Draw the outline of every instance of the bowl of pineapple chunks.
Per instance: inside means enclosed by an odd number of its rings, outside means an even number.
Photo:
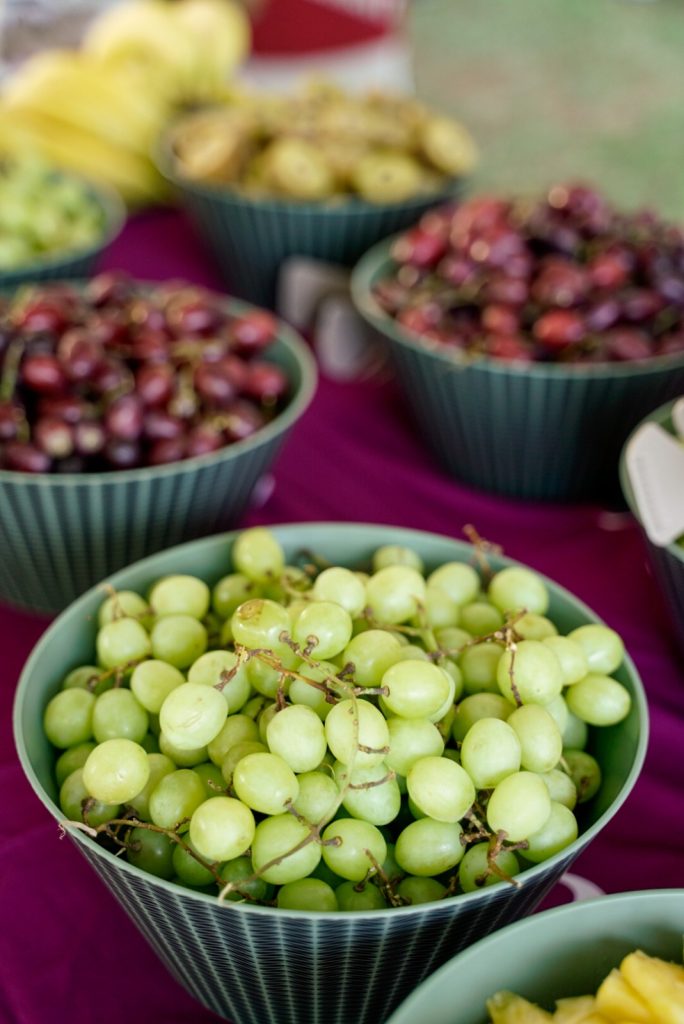
[[[486,937],[449,961],[415,990],[385,1024],[413,1024],[421,1019],[433,1024],[680,1024],[684,1019],[684,888],[622,893],[569,904],[528,917]]]

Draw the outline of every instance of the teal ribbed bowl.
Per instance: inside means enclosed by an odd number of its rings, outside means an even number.
[[[273,308],[276,302],[278,277],[281,266],[288,258],[298,256],[313,258],[350,268],[368,248],[380,240],[411,225],[427,210],[459,194],[462,187],[461,180],[455,180],[439,192],[421,195],[399,203],[376,204],[353,198],[332,202],[303,202],[245,197],[227,186],[196,183],[175,174],[167,149],[161,147],[157,155],[158,168],[174,187],[181,203],[214,255],[227,288],[231,293],[255,303]]]
[[[643,362],[579,365],[544,363],[523,364],[488,358],[468,360],[437,344],[411,335],[382,310],[371,293],[374,285],[393,271],[390,238],[372,249],[360,261],[352,273],[352,294],[358,312],[382,336],[420,431],[448,473],[467,484],[510,497],[549,500],[612,499],[619,495],[618,465],[621,448],[630,431],[653,409],[684,391],[684,353],[654,358]]]
[[[629,892],[562,906],[514,924],[482,940],[446,964],[414,992],[391,1017],[387,1024],[483,1024],[487,1019],[486,1000],[498,990],[509,990],[551,1010],[556,999],[595,993],[601,981],[630,952],[640,949],[647,954],[681,964],[684,923],[684,889]]]
[[[309,349],[294,331],[282,323],[267,357],[285,371],[292,385],[288,405],[269,423],[250,437],[209,454],[161,466],[78,474],[35,474],[0,469],[0,600],[29,611],[51,614],[61,610],[81,593],[121,567],[163,548],[234,526],[246,508],[255,485],[274,460],[287,435],[309,405],[316,386],[316,366]],[[227,309],[235,314],[247,311],[246,305],[229,299]]]
[[[627,469],[625,454],[629,440],[628,438],[620,460],[620,480],[624,497],[630,509],[642,528],[642,532],[652,570],[663,594],[673,630],[681,651],[684,652],[684,546],[675,542],[665,547],[659,546],[651,542],[643,528]],[[672,412],[674,402],[669,402],[652,413],[644,421],[656,423],[673,433]]]
[[[102,218],[102,230],[100,236],[89,245],[48,254],[29,263],[21,265],[14,269],[0,269],[0,289],[5,290],[35,282],[87,278],[93,270],[100,256],[119,234],[126,220],[126,208],[123,201],[115,191],[59,171],[59,177],[66,177],[77,181],[91,201],[100,209]]]
[[[219,904],[215,898],[150,876],[110,853],[79,832],[68,833],[173,974],[205,1007],[238,1024],[382,1024],[413,988],[450,957],[492,931],[531,912],[568,867],[622,806],[641,772],[648,739],[648,714],[644,691],[634,664],[627,658],[616,675],[634,696],[629,716],[618,725],[594,731],[591,749],[602,765],[604,782],[595,800],[582,807],[579,838],[559,854],[519,875],[520,887],[503,882],[470,894],[403,908],[352,913],[291,911],[238,903]],[[54,753],[42,730],[43,711],[67,671],[92,659],[101,587],[84,594],[49,627],[31,654],[18,685],[14,709],[14,734],[19,757],[31,787],[56,821],[61,820],[53,777]],[[428,572],[446,560],[472,560],[473,547],[443,536],[387,526],[337,523],[303,524],[271,527],[290,561],[304,549],[334,563],[356,567],[367,564],[372,552],[382,544],[408,545],[422,556]],[[212,584],[228,571],[235,532],[200,540],[157,554],[116,574],[107,581],[115,588],[145,591],[158,577],[171,573],[193,573]],[[563,633],[597,618],[592,611],[562,588],[547,580],[551,600],[549,613]],[[513,563],[497,556],[490,561],[495,569]]]

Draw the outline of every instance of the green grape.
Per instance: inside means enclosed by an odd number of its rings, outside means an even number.
[[[470,643],[473,639],[472,635],[464,629],[458,626],[454,627],[439,628],[434,631],[435,637],[441,649],[450,656],[457,657],[464,647]]]
[[[375,825],[386,825],[397,817],[401,804],[401,794],[396,780],[386,764],[382,763],[369,767],[356,768],[350,772],[349,768],[340,762],[336,762],[334,767],[335,779],[340,789],[344,792],[343,805],[352,817],[361,819]]]
[[[270,815],[278,815],[296,800],[299,790],[299,785],[295,774],[287,763],[278,755],[267,752],[259,752],[246,755],[239,760],[233,773],[232,784],[238,798],[251,809],[260,813]]]
[[[141,623],[134,619],[124,617],[107,623],[99,629],[96,639],[97,656],[100,664],[107,668],[123,667],[148,657],[152,648],[150,636]]]
[[[130,689],[140,704],[149,712],[158,714],[164,701],[170,692],[185,682],[185,678],[179,670],[163,661],[156,659],[148,659],[135,667],[130,677]]]
[[[322,661],[314,667],[302,662],[296,667],[296,671],[306,678],[294,678],[289,687],[288,694],[289,698],[294,704],[305,705],[313,709],[319,718],[324,722],[334,703],[327,701],[326,692],[311,683],[313,682],[329,686],[328,680],[336,676],[338,669],[332,662]]]
[[[275,537],[267,528],[255,527],[241,532],[234,542],[232,550],[232,562],[237,571],[256,583],[264,583],[278,579],[285,565],[285,556],[281,546]]]
[[[585,678],[568,689],[566,699],[569,710],[579,718],[590,725],[599,726],[608,726],[616,724],[626,718],[631,708],[631,697],[628,690],[620,683],[608,676],[590,672]]]
[[[62,689],[78,688],[85,689],[96,696],[108,689],[114,686],[115,680],[113,676],[107,678],[101,679],[102,671],[100,668],[90,665],[83,665],[72,670],[65,678],[62,683]]]
[[[445,742],[437,726],[426,718],[417,718],[413,719],[396,717],[392,717],[387,720],[390,750],[385,759],[387,766],[402,776],[406,776],[412,765],[423,756],[440,756],[444,749]]]
[[[337,566],[325,569],[319,574],[313,585],[313,596],[317,601],[334,602],[341,606],[353,619],[359,616],[366,605],[366,592],[364,584],[355,573],[346,568]]]
[[[151,619],[151,609],[143,597],[134,591],[125,590],[113,593],[101,604],[98,613],[98,624],[100,628],[115,620],[128,617],[139,620],[146,629]]]
[[[119,817],[121,812],[120,804],[105,804],[91,797],[83,781],[83,769],[79,768],[70,774],[63,782],[59,792],[59,805],[68,820],[84,822],[92,827],[96,827]]]
[[[231,622],[235,643],[240,644],[250,649],[267,649],[279,656],[289,656],[289,664],[285,667],[291,667],[294,661],[293,652],[281,639],[281,635],[289,635],[291,626],[290,619],[286,608],[268,599],[256,598],[241,604],[232,615]]]
[[[512,673],[518,697],[522,703],[546,704],[562,693],[563,677],[559,662],[554,653],[542,641],[524,640],[516,644],[515,652],[509,649],[502,654],[497,671],[498,684],[501,692],[507,699],[514,700],[511,678]]]
[[[407,718],[430,718],[438,713],[450,699],[452,693],[449,676],[437,666],[420,660],[409,660],[395,663],[384,673],[381,683],[388,692],[382,697],[383,704],[391,714]]]
[[[501,875],[492,868],[493,863],[508,879],[515,877],[520,869],[517,857],[511,850],[501,849],[494,858],[490,858],[490,843],[482,842],[469,847],[466,851],[458,869],[458,877],[461,888],[466,893],[499,883],[503,880]]]
[[[563,679],[566,686],[579,682],[589,671],[589,664],[583,648],[579,643],[567,636],[549,636],[544,638],[542,642],[555,654],[560,664],[563,675]]]
[[[436,586],[445,591],[457,605],[462,606],[468,604],[474,600],[480,589],[480,579],[474,568],[466,563],[454,562],[448,562],[435,569],[427,578],[427,586]]]
[[[170,774],[176,769],[176,765],[167,755],[160,753],[147,753],[149,771],[148,779],[143,788],[133,797],[128,799],[126,803],[134,812],[137,818],[142,821],[149,821],[149,797],[161,779]]]
[[[255,834],[255,821],[251,810],[239,800],[225,796],[216,796],[203,801],[193,812],[190,821],[189,835],[194,847],[200,855],[210,862],[227,861],[243,855],[250,846]]]
[[[226,620],[230,618],[239,605],[259,595],[256,584],[241,573],[231,573],[219,580],[214,587],[212,593],[212,606],[214,610],[222,619]]]
[[[240,664],[237,656],[233,651],[213,650],[200,656],[188,669],[188,682],[217,688],[227,702],[229,715],[239,711],[248,700],[252,691],[246,664]]]
[[[498,571],[493,577],[488,588],[488,599],[502,612],[513,612],[523,609],[529,613],[545,615],[548,609],[549,597],[545,583],[540,577],[530,570],[520,566],[511,566]]]
[[[500,694],[484,692],[465,697],[457,706],[452,727],[452,736],[456,742],[462,742],[465,736],[474,723],[483,718],[499,718],[505,721],[514,709],[515,705]]]
[[[155,621],[151,634],[151,649],[153,657],[169,663],[179,669],[187,668],[205,652],[208,644],[208,637],[206,629],[198,620],[190,616],[181,614],[170,614]]]
[[[542,640],[557,636],[558,632],[557,628],[553,622],[545,616],[530,612],[527,612],[515,621],[514,628],[519,637],[523,639]]]
[[[149,721],[148,714],[130,690],[123,688],[117,688],[105,692],[96,698],[92,714],[92,731],[95,739],[99,744],[108,739],[124,738],[140,744],[148,730]]]
[[[394,843],[387,842],[387,853],[384,861],[382,865],[382,873],[387,880],[392,884],[397,882],[406,874],[399,866],[396,860]],[[375,875],[371,880],[373,884],[379,885],[381,879],[379,875]]]
[[[455,713],[456,680],[453,676],[440,666],[435,666],[442,672],[446,679],[448,688],[447,694],[441,706],[432,714],[427,716],[430,721],[436,724],[440,723],[447,714]]]
[[[393,634],[385,630],[369,629],[353,637],[341,656],[342,664],[353,666],[355,685],[373,687],[378,686],[384,673],[395,661],[397,653],[401,648],[401,643]]]
[[[322,771],[310,771],[298,775],[299,792],[294,802],[294,809],[309,822],[316,824],[331,817],[339,802],[339,791],[338,786],[334,778]]]
[[[501,612],[492,604],[483,600],[472,602],[462,607],[460,613],[460,626],[473,636],[484,637],[494,633],[502,628],[504,624],[504,618]]]
[[[624,658],[624,645],[620,636],[613,630],[605,625],[597,624],[586,624],[570,632],[567,637],[579,644],[586,656],[590,672],[605,675],[610,675],[618,669]]]
[[[429,655],[423,648],[411,643],[407,643],[400,647],[391,664],[395,664],[402,661],[411,660],[430,661]]]
[[[304,705],[290,705],[277,712],[271,719],[266,730],[267,744],[272,753],[280,756],[294,772],[300,773],[314,770],[320,763],[327,750],[327,743],[325,731],[322,721],[312,709]]]
[[[459,605],[445,590],[435,585],[427,585],[422,615],[417,618],[431,629],[452,627],[457,625],[459,620]]]
[[[425,601],[426,591],[426,582],[418,571],[410,567],[398,565],[391,565],[374,573],[367,582],[366,589],[367,600],[373,615],[379,621],[394,624],[405,622],[413,618]]]
[[[544,825],[550,815],[551,801],[548,790],[543,780],[537,775],[530,772],[522,771],[508,776],[495,787],[490,797],[487,807],[487,822],[494,833],[504,832],[508,841],[517,842],[527,839]]]
[[[232,627],[232,617],[224,621],[220,629],[218,646],[224,648],[231,647],[234,641]]]
[[[82,768],[90,753],[96,746],[92,741],[89,741],[67,748],[58,758],[55,764],[55,779],[59,788],[66,778],[73,772],[80,768]]]
[[[352,636],[352,619],[348,612],[338,604],[331,601],[315,601],[302,610],[296,621],[292,632],[295,641],[308,650],[317,658],[327,659],[336,656],[346,648]]]
[[[253,754],[269,753],[267,746],[259,741],[254,741],[246,740],[237,743],[230,748],[221,765],[221,771],[223,779],[228,786],[232,785],[236,767],[243,758]]]
[[[345,912],[352,912],[387,909],[387,903],[380,889],[373,884],[356,883],[352,881],[345,881],[336,886],[335,893],[339,910]]]
[[[477,644],[465,649],[461,655],[458,663],[463,677],[463,688],[466,695],[484,691],[488,692],[499,693],[497,678],[497,667],[504,649],[502,644],[491,641]]]
[[[428,877],[413,876],[404,877],[397,886],[397,894],[410,905],[417,905],[442,900],[447,894],[447,887],[436,879]]]
[[[259,872],[264,881],[277,885],[281,885],[309,876],[317,866],[321,858],[321,846],[314,838],[308,826],[298,820],[288,813],[262,819],[257,826],[252,845],[252,860],[255,871]]]
[[[202,781],[204,785],[207,797],[221,795],[225,795],[226,784],[221,771],[217,765],[207,762],[195,765],[193,769]]]
[[[48,703],[43,716],[43,727],[48,740],[56,747],[64,749],[89,741],[93,735],[93,715],[97,698],[91,693],[78,687],[59,691]]]
[[[259,902],[269,900],[273,892],[273,886],[258,877],[254,877],[254,869],[251,859],[247,856],[242,856],[226,862],[219,870],[219,875],[225,883],[234,883],[237,887],[227,894],[225,898],[230,901],[235,902],[255,901]]]
[[[246,741],[255,742],[259,740],[259,731],[255,721],[243,712],[228,715],[219,733],[207,744],[207,750],[210,760],[216,765],[221,767],[229,750],[237,744]]]
[[[544,825],[537,831],[527,838],[527,847],[523,852],[526,859],[535,863],[539,863],[553,856],[571,844],[578,837],[578,823],[572,811],[562,803],[552,801],[550,813]]]
[[[510,723],[512,715],[506,721],[496,718],[482,718],[473,724],[463,739],[460,753],[462,766],[470,777],[477,789],[488,789],[494,787],[507,776],[520,770],[521,762],[521,741]]]
[[[149,599],[155,615],[160,618],[169,615],[186,615],[198,620],[203,619],[209,610],[210,598],[210,589],[204,581],[194,576],[177,574],[168,576],[158,581],[150,591]]]
[[[169,757],[175,764],[178,768],[187,768],[194,767],[206,761],[208,756],[208,751],[206,746],[186,749],[181,749],[171,742],[167,736],[161,733],[159,737],[159,744],[160,752]]]
[[[344,699],[334,706],[326,719],[324,726],[328,746],[337,760],[355,767],[369,767],[382,762],[386,756],[389,743],[389,734],[386,720],[376,707],[364,699]]]
[[[330,823],[322,834],[323,845],[322,854],[326,864],[340,877],[358,883],[375,871],[377,865],[383,865],[387,851],[385,839],[379,829],[371,823],[355,818],[340,818]]]
[[[281,693],[285,696],[289,691],[291,677],[282,670],[271,665],[260,657],[254,657],[247,663],[247,677],[254,690],[259,694],[274,700],[277,694]]]
[[[562,736],[556,722],[543,706],[529,704],[516,709],[507,720],[507,725],[514,730],[519,740],[521,751],[521,766],[531,772],[542,773],[550,771],[558,764],[562,753]]]
[[[89,794],[102,803],[117,804],[127,803],[143,790],[149,778],[150,772],[149,756],[139,744],[123,737],[101,741],[90,754],[83,768],[83,782]]]
[[[191,769],[183,768],[174,771],[161,778],[149,798],[149,812],[152,822],[162,828],[173,829],[179,826],[183,832],[188,828],[185,819],[190,819],[194,812],[206,799],[205,787],[201,779]],[[186,823],[180,827],[181,822]]]
[[[256,722],[261,712],[273,702],[262,694],[256,694],[241,708],[241,714],[252,719]]]
[[[298,910],[318,912],[329,912],[339,910],[335,890],[322,880],[308,877],[284,884],[278,891],[276,901],[278,908],[289,910]]]
[[[173,853],[175,844],[166,834],[139,827],[131,830],[126,842],[128,863],[154,876],[168,880],[174,877]]]
[[[391,566],[406,566],[411,568],[422,575],[424,571],[424,564],[420,555],[412,549],[403,545],[394,544],[381,546],[374,551],[372,558],[372,568],[374,573]]]
[[[294,593],[306,594],[308,599],[311,588],[311,576],[303,569],[297,566],[285,565],[278,579],[264,583],[261,587],[261,596],[275,601],[281,604],[285,604],[292,599]]]
[[[395,847],[396,862],[407,874],[425,877],[440,875],[454,868],[463,859],[464,847],[461,842],[462,830],[458,822],[442,822],[425,817],[411,823],[402,830],[397,839]]]
[[[219,734],[227,718],[228,708],[223,695],[216,689],[200,684],[187,682],[175,689],[166,697],[160,711],[160,722],[162,733],[179,749],[194,749],[205,746]]]
[[[562,734],[564,748],[583,750],[588,742],[588,724],[568,710],[566,724]]]
[[[544,709],[554,720],[561,735],[565,730],[570,712],[563,694],[561,694],[543,705]]]
[[[600,788],[602,777],[601,769],[596,759],[585,751],[566,749],[563,753],[563,763],[568,771],[576,789],[578,804],[585,803],[594,797]]]
[[[472,805],[476,796],[475,787],[471,778],[462,766],[447,758],[431,756],[422,758],[412,765],[406,776],[407,788],[410,797],[424,814],[438,822],[455,823],[465,815]]]
[[[565,771],[555,768],[548,772],[542,773],[540,775],[547,787],[552,801],[563,804],[573,811],[577,803],[577,790],[574,781]]]
[[[261,711],[257,720],[259,739],[262,743],[266,744],[267,740],[267,733],[268,727],[274,715],[278,713],[278,706],[275,702],[271,702]]]
[[[463,680],[461,670],[454,660],[444,657],[440,657],[437,663],[439,667],[443,669],[453,680],[454,686],[453,701],[460,700],[463,694]]]
[[[201,863],[193,853],[201,857],[194,845],[189,837],[185,837],[183,845],[176,843],[172,853],[172,861],[173,869],[179,880],[184,884],[194,888],[200,888],[212,884],[215,880],[214,875],[206,863]]]

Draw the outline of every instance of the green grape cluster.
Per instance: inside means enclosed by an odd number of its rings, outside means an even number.
[[[231,571],[212,586],[191,575],[171,575],[157,581],[148,593],[114,592],[101,604],[92,665],[80,665],[69,673],[43,713],[45,733],[58,752],[54,774],[64,817],[125,854],[130,862],[157,876],[226,898],[291,909],[355,911],[429,902],[509,879],[566,848],[579,834],[576,806],[593,798],[601,784],[601,766],[587,749],[591,728],[620,722],[630,711],[630,692],[613,677],[625,655],[619,635],[602,624],[586,624],[563,636],[547,615],[549,598],[544,581],[527,568],[511,566],[485,577],[465,562],[448,562],[428,573],[416,551],[394,545],[376,549],[367,571],[311,563],[288,565],[279,540],[264,527],[240,533],[233,545]]]

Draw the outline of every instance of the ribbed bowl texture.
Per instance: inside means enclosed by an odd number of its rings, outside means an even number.
[[[604,782],[596,798],[581,809],[579,838],[558,855],[523,872],[519,889],[507,882],[432,903],[387,910],[348,913],[292,911],[235,903],[219,904],[214,897],[159,880],[122,861],[77,831],[70,836],[174,975],[203,1005],[236,1024],[381,1024],[422,980],[455,954],[496,929],[532,912],[556,881],[620,808],[639,776],[647,746],[648,716],[643,686],[628,656],[616,676],[634,696],[631,712],[619,725],[594,731],[591,749],[602,765]],[[54,819],[61,820],[52,773],[55,756],[41,728],[43,709],[68,670],[93,658],[96,614],[103,593],[96,588],[81,597],[50,626],[30,656],[19,683],[14,708],[14,739],[27,779]],[[290,560],[302,551],[315,552],[333,563],[356,567],[367,565],[374,550],[382,544],[406,544],[422,555],[428,571],[448,560],[472,560],[471,546],[442,536],[388,526],[332,523],[308,523],[271,527]],[[186,544],[151,557],[116,574],[108,582],[117,589],[140,589],[143,593],[158,577],[171,573],[193,573],[212,583],[229,571],[231,546],[237,534],[229,533]],[[584,623],[598,621],[588,607],[548,580],[551,599],[549,614],[563,633]],[[494,569],[514,563],[502,556],[490,559]]]

